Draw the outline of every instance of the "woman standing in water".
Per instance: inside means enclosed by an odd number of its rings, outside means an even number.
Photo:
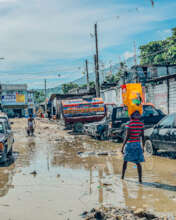
[[[144,153],[144,125],[140,120],[141,115],[140,114],[138,111],[135,111],[131,116],[131,118],[129,122],[127,123],[126,128],[126,135],[121,151],[123,155],[124,153],[124,160],[122,172],[122,179],[124,179],[125,173],[127,167],[127,163],[130,162],[134,163],[138,166],[137,167],[139,182],[142,183],[142,167],[140,163],[145,161],[144,158],[143,151]],[[141,137],[142,139],[142,148],[141,145]]]

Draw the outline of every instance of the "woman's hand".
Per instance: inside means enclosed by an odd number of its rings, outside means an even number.
[[[123,155],[124,153],[124,147],[122,147],[121,152]]]

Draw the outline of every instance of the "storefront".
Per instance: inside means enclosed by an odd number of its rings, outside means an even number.
[[[2,84],[1,87],[1,102],[2,110],[7,113],[8,116],[12,118],[13,117],[25,117],[25,112],[28,107],[27,90],[27,85],[23,84],[18,85],[16,84]]]

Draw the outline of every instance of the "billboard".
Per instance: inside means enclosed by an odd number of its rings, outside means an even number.
[[[3,93],[1,99],[1,104],[4,105],[24,105],[26,104],[25,101],[26,103],[25,94],[23,93],[24,94],[16,92],[12,92],[10,93]]]
[[[16,94],[16,103],[25,103],[25,95],[23,94]]]

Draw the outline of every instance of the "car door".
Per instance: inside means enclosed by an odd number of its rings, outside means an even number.
[[[8,138],[8,152],[10,150],[13,143],[13,134],[11,129],[10,128],[7,120],[4,121],[5,127],[5,128]]]
[[[149,105],[144,105],[143,108],[143,113],[142,118],[141,118],[145,126],[145,128],[149,128],[156,124],[160,121],[161,117],[159,113],[153,106]]]
[[[152,138],[153,142],[156,147],[160,149],[167,150],[167,151],[171,149],[172,147],[171,131],[172,131],[174,123],[175,118],[175,114],[173,114],[166,116],[164,119],[155,126],[153,131]]]
[[[176,113],[175,115],[173,127],[171,130],[170,136],[171,140],[171,145],[172,149],[170,150],[175,151],[176,151]]]
[[[130,120],[129,119],[129,118],[127,113],[123,107],[118,107],[113,109],[112,118],[112,127],[115,128],[119,128],[125,123]]]

